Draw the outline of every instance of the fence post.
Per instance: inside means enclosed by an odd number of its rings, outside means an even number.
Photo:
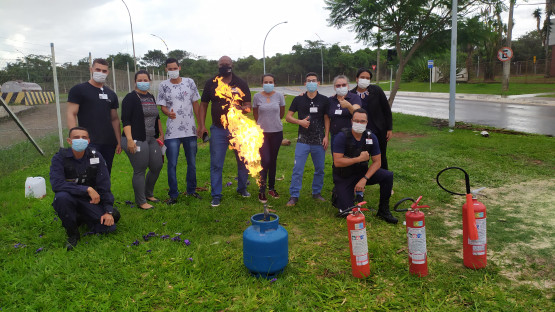
[[[128,89],[130,93],[132,91],[131,86],[130,75],[129,64],[127,61],[127,71],[128,85]]]
[[[62,129],[62,125],[60,107],[59,92],[59,88],[57,76],[57,71],[55,59],[55,54],[54,45],[55,44],[51,43],[51,61],[53,72],[54,89],[55,93],[56,107],[57,116],[58,128],[59,139],[60,147],[63,148],[64,147]]]
[[[112,67],[113,83],[113,90],[116,94],[117,93],[116,84],[116,77],[114,65],[114,60],[112,57]]]
[[[90,51],[89,54],[89,68],[92,68],[92,56]],[[92,71],[89,70],[90,78],[90,79],[94,78],[92,76]]]

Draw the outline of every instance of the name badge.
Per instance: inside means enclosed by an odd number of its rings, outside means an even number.
[[[99,158],[90,158],[90,164],[92,165],[99,164]]]
[[[335,115],[341,115],[342,114],[342,110],[340,109],[336,109],[335,111]]]
[[[373,140],[371,138],[367,138],[366,141],[366,145],[372,145],[373,144]]]
[[[318,107],[310,107],[310,113],[318,113]]]
[[[108,99],[108,95],[106,94],[99,94],[99,99],[107,100]]]

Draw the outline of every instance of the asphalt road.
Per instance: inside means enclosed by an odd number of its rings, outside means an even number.
[[[555,136],[555,98],[539,98],[532,95],[503,98],[497,96],[479,95],[466,95],[460,94],[456,97],[464,97],[465,99],[458,98],[455,103],[455,120],[469,123],[489,126],[524,132]],[[392,111],[413,115],[424,116],[449,120],[449,101],[448,94],[429,93],[399,92],[393,104]],[[305,91],[304,87],[275,87],[279,91],[291,95],[297,95]],[[319,93],[329,96],[334,94],[333,86],[319,86]],[[252,88],[257,91],[262,88]]]

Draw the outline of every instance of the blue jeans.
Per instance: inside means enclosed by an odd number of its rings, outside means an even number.
[[[290,196],[298,198],[302,187],[302,182],[304,169],[309,153],[311,154],[312,161],[314,165],[314,173],[312,185],[312,194],[320,194],[323,187],[324,179],[325,151],[322,145],[310,145],[302,143],[297,143],[295,151],[295,162],[293,170],[290,188]]]
[[[166,154],[168,161],[167,170],[169,190],[168,195],[169,193],[170,198],[177,198],[179,194],[177,181],[176,170],[179,153],[179,148],[182,143],[185,154],[187,163],[187,172],[186,177],[187,187],[186,189],[188,194],[195,193],[197,184],[196,175],[196,165],[197,143],[197,139],[196,135],[191,137],[169,139],[165,139],[164,143],[166,147]]]
[[[229,143],[230,133],[227,129],[215,127],[213,124],[210,128],[211,137],[210,138],[210,168],[211,190],[211,197],[221,199],[222,195],[223,182],[222,175],[225,158]],[[237,192],[243,192],[247,186],[248,171],[245,166],[245,165],[239,158],[237,151],[234,150],[237,164],[238,183]]]

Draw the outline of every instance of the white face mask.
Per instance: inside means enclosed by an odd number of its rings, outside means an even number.
[[[173,71],[168,71],[168,75],[170,79],[175,79],[179,78],[179,70],[175,70]]]
[[[93,80],[98,83],[104,83],[107,77],[107,75],[106,73],[98,72],[93,72]]]
[[[358,87],[362,89],[366,89],[370,84],[370,80],[366,79],[359,79],[358,82]]]
[[[341,88],[336,88],[335,90],[337,95],[340,96],[346,96],[348,92],[348,87],[339,87]]]
[[[366,124],[362,124],[353,122],[352,125],[352,129],[357,133],[363,133],[366,129]]]

